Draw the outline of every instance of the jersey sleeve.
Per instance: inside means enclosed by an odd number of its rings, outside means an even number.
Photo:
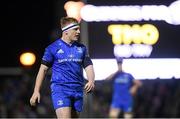
[[[90,65],[93,65],[91,58],[90,59],[89,54],[85,46],[85,53],[83,61],[83,67],[85,68]]]
[[[130,85],[133,86],[134,77],[130,74],[129,75]]]
[[[130,74],[129,74],[131,79],[134,80],[134,77]]]
[[[53,56],[51,50],[48,48],[50,47],[46,48],[44,54],[42,58],[41,64],[43,64],[49,67],[51,67],[53,62]]]

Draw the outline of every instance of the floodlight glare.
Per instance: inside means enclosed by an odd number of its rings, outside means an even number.
[[[34,53],[30,52],[24,52],[26,53],[22,53],[20,56],[20,61],[22,65],[26,66],[30,66],[34,64],[36,60],[36,57]]]

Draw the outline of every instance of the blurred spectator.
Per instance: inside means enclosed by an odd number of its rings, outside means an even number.
[[[48,85],[50,76],[48,76],[44,83],[43,90],[46,90],[46,92],[43,92],[42,100],[40,104],[40,109],[29,106],[29,101],[26,99],[29,99],[33,90],[32,87],[33,80],[26,80],[22,77],[10,76],[0,76],[1,81],[0,86],[0,118],[55,118],[55,113],[52,106],[50,97],[48,96],[50,92]],[[138,91],[134,98],[134,105],[133,110],[135,119],[136,118],[180,118],[180,79],[157,79],[155,80],[141,80],[143,84]],[[96,81],[96,87],[92,96],[92,102],[89,102],[92,108],[92,115],[85,114],[86,117],[99,118],[107,118],[110,106],[113,88],[109,85],[113,85],[113,81],[109,81],[105,82],[100,80],[101,81]]]
[[[123,111],[124,112],[123,115],[124,118],[132,118],[133,116],[133,97],[136,93],[138,89],[142,84],[139,80],[135,80],[133,76],[129,73],[123,71],[123,66],[122,68],[123,63],[123,59],[119,58],[115,59],[117,60],[118,70],[114,73],[110,75],[110,76],[105,79],[108,80],[113,80],[113,93],[111,105],[109,115],[110,118],[118,118],[120,113]]]

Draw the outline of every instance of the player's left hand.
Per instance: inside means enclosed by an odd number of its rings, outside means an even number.
[[[36,106],[36,105],[37,100],[39,104],[40,102],[40,93],[38,92],[34,92],[30,100],[30,105],[32,106]]]
[[[87,93],[88,93],[93,90],[94,90],[95,85],[94,82],[94,81],[89,80],[86,84],[84,88],[86,92]]]

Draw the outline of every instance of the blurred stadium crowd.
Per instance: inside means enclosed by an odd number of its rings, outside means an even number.
[[[50,97],[49,80],[49,75],[46,79],[42,88],[41,103],[36,107],[31,107],[29,103],[29,99],[31,95],[33,90],[34,80],[26,78],[19,76],[15,77],[7,76],[1,76],[0,91],[0,117],[3,118],[51,118],[55,117],[55,113],[53,109],[52,104]],[[180,80],[176,79],[165,80],[161,79],[154,80],[142,80],[143,85],[138,91],[138,92],[134,97],[135,102],[134,107],[134,117],[141,118],[176,118],[180,117]],[[84,99],[89,99],[85,103],[85,109],[89,108],[88,111],[83,111],[82,117],[93,118],[103,118],[108,117],[108,113],[111,100],[112,90],[112,81],[105,81],[96,81],[96,87],[94,92],[90,96]],[[88,108],[87,105],[91,105]]]

